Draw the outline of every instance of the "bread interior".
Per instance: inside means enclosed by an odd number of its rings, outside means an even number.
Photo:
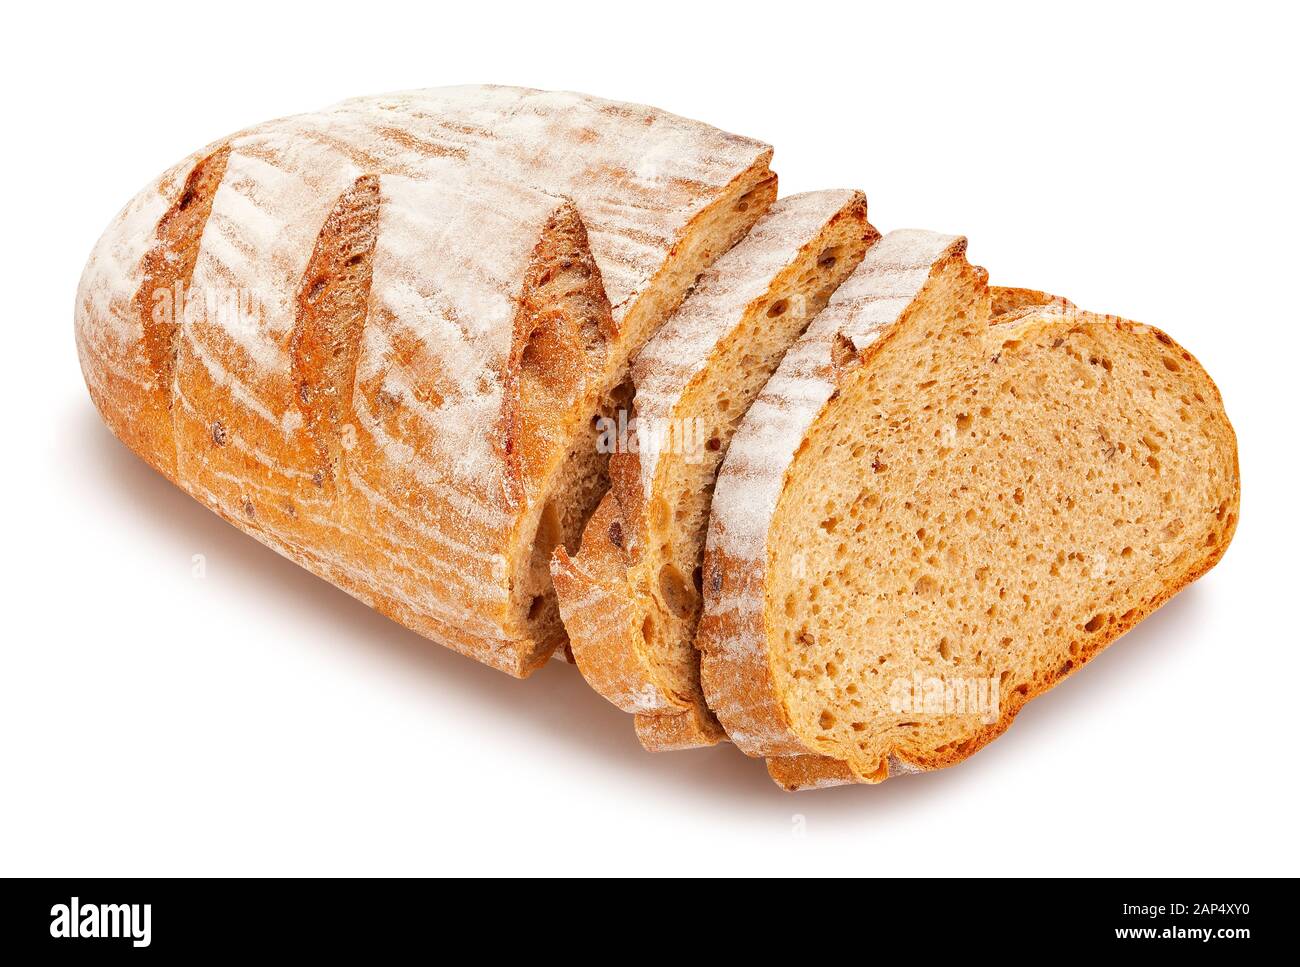
[[[890,756],[931,767],[957,761],[999,733],[1023,704],[1080,665],[1218,558],[1235,529],[1238,495],[1235,443],[1216,389],[1197,362],[1158,330],[1067,310],[1043,310],[994,327],[980,324],[978,283],[967,266],[953,264],[932,278],[913,313],[866,363],[844,377],[838,395],[819,418],[791,469],[769,533],[766,606],[772,668],[796,732],[810,748],[846,763],[860,779],[884,778]]]
[[[644,611],[638,632],[643,653],[650,659],[664,688],[680,703],[704,705],[699,680],[699,660],[694,643],[701,607],[703,552],[716,474],[738,425],[786,353],[862,259],[870,242],[878,237],[862,217],[837,217],[773,282],[766,297],[750,307],[725,340],[717,346],[709,363],[684,390],[673,414],[680,446],[662,451],[657,462],[652,494],[647,494],[647,541],[628,579]]]

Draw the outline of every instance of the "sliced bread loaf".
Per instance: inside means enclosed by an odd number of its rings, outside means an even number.
[[[1158,329],[1084,312],[1053,298],[1021,298],[990,325],[991,296],[983,272],[966,263],[964,240],[921,232],[894,232],[875,246],[786,359],[742,422],[718,477],[705,562],[704,609],[699,635],[705,696],[733,741],[749,755],[769,757],[771,775],[788,788],[883,780],[891,774],[942,767],[961,760],[1004,731],[1024,704],[1070,673],[1219,560],[1234,532],[1240,496],[1235,438],[1215,386],[1193,357]]]
[[[632,369],[636,417],[629,433],[619,422],[608,425],[612,485],[586,529],[578,554],[558,547],[551,567],[576,664],[595,689],[620,708],[637,714],[637,731],[648,749],[680,748],[715,743],[722,734],[702,700],[694,638],[699,613],[701,563],[714,477],[737,424],[783,356],[878,236],[867,221],[865,196],[853,191],[822,191],[778,200],[748,236],[707,271],[678,311],[638,355]]]
[[[197,153],[163,175],[129,204],[101,238],[83,274],[75,315],[78,349],[90,394],[110,428],[144,459],[232,523],[404,624],[513,675],[526,675],[565,640],[547,567],[553,547],[577,537],[606,486],[605,456],[595,448],[592,418],[613,408],[631,356],[676,307],[701,271],[743,236],[776,196],[768,146],[650,108],[570,94],[475,86],[371,98],[250,128]]]

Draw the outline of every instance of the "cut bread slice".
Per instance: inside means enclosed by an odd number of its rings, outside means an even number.
[[[1240,496],[1235,438],[1214,384],[1193,357],[1158,329],[1080,311],[1058,299],[1023,300],[989,324],[992,299],[983,272],[965,262],[964,240],[921,232],[894,232],[876,245],[783,363],[742,423],[717,481],[705,566],[704,612],[698,637],[707,700],[734,742],[749,755],[769,757],[770,774],[787,789],[882,780],[893,774],[944,767],[963,759],[1006,730],[1020,708],[1077,668],[1219,560],[1234,533]]]
[[[779,362],[878,236],[866,219],[866,198],[858,191],[823,191],[780,199],[739,244],[703,274],[693,293],[634,361],[635,421],[630,433],[620,421],[607,425],[612,485],[585,530],[579,553],[557,548],[551,569],[576,664],[594,688],[618,707],[637,714],[637,732],[648,749],[682,748],[715,743],[723,735],[702,701],[694,639],[700,601],[700,570],[714,475],[739,420]]]

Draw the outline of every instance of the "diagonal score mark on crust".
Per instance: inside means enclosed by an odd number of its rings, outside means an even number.
[[[591,254],[585,225],[573,203],[566,200],[552,212],[530,257],[514,321],[502,413],[504,454],[512,469],[508,483],[524,487],[511,493],[514,499],[526,498],[530,483],[545,469],[539,461],[567,436],[563,415],[598,393],[597,381],[615,331],[600,270]]]
[[[296,403],[320,456],[317,483],[333,488],[347,441],[342,439],[343,426],[352,408],[352,398],[362,335],[367,316],[373,269],[373,259],[380,209],[380,185],[378,176],[371,174],[360,176],[340,198],[326,218],[295,297],[295,318],[290,341],[290,364]]]
[[[611,347],[617,335],[601,272],[591,251],[586,225],[574,204],[566,199],[550,214],[531,253],[523,280],[513,324],[499,428],[494,438],[504,451],[506,497],[512,504],[526,508],[517,540],[530,551],[519,555],[511,582],[512,601],[522,636],[533,643],[530,654],[522,656],[524,671],[538,665],[566,640],[548,566],[554,548],[575,542],[608,484],[608,456],[596,448],[591,415],[608,410],[610,391],[604,384]]]
[[[553,501],[551,519],[578,513],[566,464],[591,442],[573,423],[569,453],[521,453],[521,465],[541,473],[520,483],[521,505],[508,500],[503,441],[494,438],[501,417],[514,317],[533,246],[550,214],[568,197],[581,212],[604,287],[626,305],[599,378],[598,406],[580,415],[589,422],[624,378],[627,360],[709,261],[744,232],[770,199],[763,193],[740,198],[770,176],[770,147],[648,108],[605,109],[607,102],[582,96],[504,89],[469,88],[364,99],[339,108],[267,123],[221,140],[232,148],[205,224],[190,286],[217,299],[212,311],[179,315],[174,403],[153,401],[154,382],[133,301],[159,221],[181,194],[190,170],[217,145],[191,155],[139,195],[101,238],[78,290],[78,347],[92,396],[114,431],[153,465],[229,521],[422,634],[519,675],[538,651],[530,599],[511,601],[519,559],[530,554],[541,508]],[[334,494],[312,480],[322,463],[298,398],[290,341],[298,322],[297,295],[323,223],[343,193],[366,172],[380,176],[383,199],[368,318],[364,321],[352,409],[361,450],[343,453]],[[420,534],[432,536],[440,550],[426,553]],[[444,386],[460,395],[438,398]]]
[[[190,171],[179,195],[159,220],[154,233],[155,241],[141,260],[141,283],[132,300],[132,311],[141,324],[142,346],[153,381],[146,390],[158,407],[171,410],[173,403],[173,386],[179,343],[180,326],[204,230],[212,209],[214,196],[225,175],[231,148],[227,143],[201,158]]]
[[[142,263],[143,279],[133,301],[143,327],[143,345],[151,366],[163,386],[170,384],[175,362],[179,324],[176,312],[156,312],[159,292],[173,289],[177,283],[188,287],[196,262],[203,229],[212,209],[213,198],[225,172],[230,152],[229,146],[223,146],[200,160],[189,173],[181,194],[159,221],[155,232],[156,242],[145,255]]]

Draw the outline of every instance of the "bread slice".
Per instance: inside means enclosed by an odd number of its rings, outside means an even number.
[[[585,530],[579,554],[557,548],[551,569],[576,662],[591,686],[620,708],[637,714],[637,731],[648,749],[682,748],[717,742],[722,733],[703,703],[694,645],[703,545],[714,476],[739,420],[786,352],[879,235],[867,222],[865,196],[854,191],[822,191],[780,199],[741,242],[708,270],[678,311],[641,352],[634,363],[635,419],[630,434],[618,420],[607,425],[613,485]]]
[[[1215,386],[1193,357],[1158,329],[1057,304],[1022,305],[989,324],[992,299],[983,272],[965,262],[965,240],[922,232],[894,232],[877,244],[784,361],[738,429],[717,482],[705,564],[702,678],[707,700],[734,742],[749,755],[769,757],[771,775],[788,788],[883,780],[892,774],[938,768],[961,760],[1004,731],[1023,705],[1065,677],[1220,559],[1236,528],[1240,490],[1235,438]]]
[[[776,196],[768,146],[660,111],[573,94],[476,87],[383,96],[260,125],[209,146],[164,174],[129,204],[100,240],[82,276],[76,319],[78,351],[93,400],[111,429],[148,462],[237,526],[409,627],[513,675],[527,675],[565,641],[547,566],[554,546],[573,542],[607,485],[606,458],[596,448],[592,418],[616,408],[630,357],[672,311],[703,270],[744,235]]]

